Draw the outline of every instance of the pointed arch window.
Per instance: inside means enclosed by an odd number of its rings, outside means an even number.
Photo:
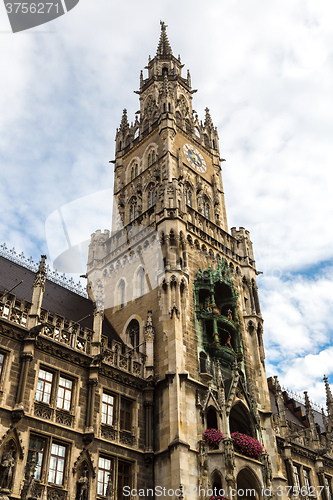
[[[147,199],[147,205],[148,209],[155,205],[156,203],[156,192],[153,185],[149,189]]]
[[[123,308],[125,304],[125,282],[123,279],[119,282],[118,287],[118,300],[121,308]]]
[[[205,212],[204,214],[207,219],[211,218],[210,217],[210,206],[208,201],[206,201],[204,205],[204,212]]]
[[[152,152],[152,163],[154,163],[156,158],[156,155],[154,149]]]
[[[141,297],[142,296],[145,294],[146,288],[145,284],[146,280],[145,275],[145,271],[141,266],[138,272],[139,289],[139,293]]]
[[[137,205],[137,201],[135,197],[131,202],[130,207],[129,219],[131,223],[137,216],[138,212]]]
[[[191,190],[187,185],[185,192],[185,200],[187,205],[191,207],[192,207],[192,194]]]
[[[134,320],[131,320],[126,330],[127,338],[129,339],[130,343],[134,348],[138,350],[138,348],[140,341],[139,339],[140,335],[140,329],[139,324],[137,320],[133,319]]]

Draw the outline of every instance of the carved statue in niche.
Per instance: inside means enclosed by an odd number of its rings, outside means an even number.
[[[13,446],[12,446],[9,451],[4,453],[2,456],[0,468],[0,488],[11,489],[14,470],[15,464],[15,450]]]
[[[88,500],[89,483],[89,479],[87,471],[87,467],[86,469],[85,467],[80,478],[78,479],[77,484],[77,488],[76,499],[74,500]]]

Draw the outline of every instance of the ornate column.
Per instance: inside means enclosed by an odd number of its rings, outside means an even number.
[[[95,393],[98,382],[98,371],[99,367],[91,365],[89,369],[88,390],[87,400],[86,415],[86,426],[85,431],[83,437],[84,444],[88,444],[95,438],[94,420]]]

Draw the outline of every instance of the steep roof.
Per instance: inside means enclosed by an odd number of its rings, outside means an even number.
[[[82,327],[93,328],[93,302],[88,298],[82,296],[62,286],[47,279],[43,298],[42,307],[52,313],[57,314],[69,320],[75,321],[80,323]],[[34,271],[27,268],[0,255],[0,292],[10,291],[15,285],[19,285],[12,292],[20,302],[24,300],[31,302],[33,285],[35,275]],[[103,322],[103,335],[107,336],[110,340],[115,340],[122,343],[122,341],[110,322],[105,318]],[[78,321],[84,318],[84,320]]]

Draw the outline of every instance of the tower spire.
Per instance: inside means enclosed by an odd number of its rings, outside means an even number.
[[[328,384],[328,379],[325,374],[323,378],[323,379],[325,383],[326,397],[326,402],[328,414],[329,418],[333,420],[333,398],[329,383]]]
[[[162,21],[160,21],[161,29],[161,33],[158,46],[157,49],[157,55],[160,56],[172,55],[172,50],[167,36],[166,29],[167,25]]]

